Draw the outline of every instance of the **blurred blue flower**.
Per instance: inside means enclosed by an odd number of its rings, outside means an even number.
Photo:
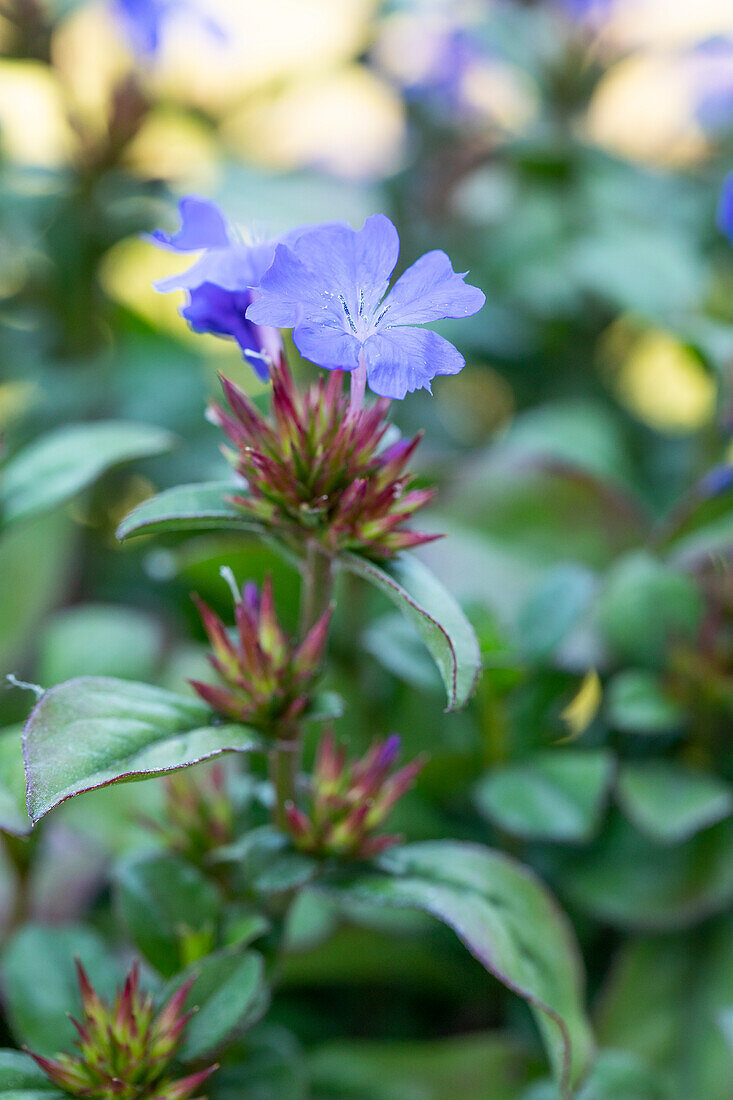
[[[733,172],[725,179],[718,207],[718,225],[722,232],[733,242]]]
[[[699,44],[694,50],[691,57],[693,90],[696,100],[696,112],[698,120],[706,130],[723,130],[733,126],[733,39],[722,37],[716,37]]]
[[[253,300],[252,291],[273,260],[277,241],[246,244],[240,240],[215,203],[188,196],[179,203],[181,226],[172,236],[159,229],[151,235],[156,244],[176,252],[202,251],[200,258],[183,273],[160,280],[154,285],[161,293],[182,289],[188,291],[188,303],[180,312],[195,332],[233,338],[257,373],[263,380],[268,377],[267,361],[278,356],[281,347],[279,335],[276,330],[261,327],[245,317],[245,312]]]
[[[304,357],[327,369],[358,371],[358,378],[380,396],[400,399],[421,387],[430,390],[430,381],[437,375],[457,374],[466,363],[454,346],[433,331],[415,326],[445,318],[463,318],[479,312],[486,298],[481,290],[465,283],[463,274],[455,273],[445,252],[433,250],[414,263],[386,293],[399,253],[399,236],[393,223],[382,214],[368,218],[359,232],[346,225],[326,225],[302,233],[294,242],[277,246],[273,264],[260,280],[258,295],[247,311],[247,319],[262,325],[292,328],[295,345]]]
[[[733,487],[733,466],[722,464],[713,468],[701,479],[696,488],[697,495],[704,498],[711,498],[727,492]]]
[[[162,35],[165,24],[171,17],[181,14],[193,15],[213,37],[223,41],[226,37],[222,29],[198,9],[195,0],[112,0],[113,8],[129,39],[133,52],[143,58],[155,57],[160,48]]]
[[[579,20],[591,20],[605,17],[609,14],[615,0],[560,0],[561,5],[572,18]]]
[[[466,82],[472,72],[487,60],[487,50],[474,34],[466,27],[449,27],[432,36],[432,55],[426,70],[419,78],[405,83],[405,92],[409,97],[426,100],[442,111],[454,114],[466,108]]]

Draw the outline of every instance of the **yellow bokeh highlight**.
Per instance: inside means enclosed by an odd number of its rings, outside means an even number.
[[[558,744],[572,742],[581,736],[590,725],[598,713],[602,700],[602,684],[596,669],[590,669],[585,675],[578,691],[571,701],[560,714],[569,731],[568,736],[559,740]]]
[[[710,421],[715,413],[718,391],[717,383],[694,354],[673,336],[660,330],[652,330],[642,334],[632,344],[616,372],[615,389],[620,402],[631,412],[650,427],[670,434],[685,434],[698,430]]]
[[[63,92],[52,71],[41,62],[21,60],[2,60],[0,64],[0,144],[5,155],[13,162],[24,165],[47,168],[54,168],[67,162],[71,156],[75,145],[74,136],[66,118]]]
[[[591,101],[584,126],[585,136],[590,140],[628,158],[657,165],[678,166],[693,162],[705,155],[707,148],[706,138],[695,118],[695,106],[691,83],[678,56],[641,53],[630,57],[611,67],[601,80]]]
[[[168,334],[194,349],[203,359],[214,360],[212,374],[219,370],[238,380],[241,373],[249,382],[250,370],[243,371],[240,351],[234,342],[211,335],[194,333],[180,315],[179,309],[185,302],[185,291],[162,294],[155,290],[153,284],[157,280],[184,270],[194,260],[194,254],[181,255],[165,251],[138,237],[131,237],[117,243],[106,255],[100,267],[99,276],[100,282],[107,295],[155,327],[157,331]]]
[[[130,71],[132,59],[119,28],[112,19],[108,5],[100,0],[83,4],[61,23],[55,33],[52,44],[53,62],[65,89],[71,106],[76,116],[86,129],[94,133],[102,133],[106,128],[113,90]]]
[[[40,397],[40,391],[37,383],[23,380],[12,380],[0,384],[0,431],[4,431],[11,425],[24,417]]]
[[[699,40],[715,36],[733,34],[733,6],[729,0],[614,0],[604,34],[622,47],[648,46],[654,49],[688,46]]]
[[[267,87],[299,80],[302,76],[316,74],[357,57],[368,44],[372,20],[377,8],[376,0],[200,0],[199,6],[227,35],[224,43],[207,33],[195,19],[183,16],[170,22],[153,80],[158,92],[181,102],[193,104],[213,113],[222,113],[231,109],[247,95]]]
[[[301,81],[272,97],[253,101],[223,121],[222,133],[233,149],[256,163],[272,168],[287,169],[302,166],[316,166],[345,177],[381,176],[395,170],[399,165],[404,142],[405,122],[402,101],[395,91],[376,75],[363,67],[353,64],[340,70]]]
[[[212,190],[219,175],[218,142],[210,127],[200,120],[175,109],[162,108],[147,116],[140,130],[125,151],[124,160],[129,170],[144,178],[152,178],[166,181],[176,189],[186,192],[207,192]]]
[[[188,330],[178,311],[184,300],[184,293],[161,294],[154,289],[153,284],[156,280],[181,272],[191,261],[192,257],[165,251],[138,237],[132,237],[121,241],[111,248],[102,262],[99,274],[101,284],[108,295],[145,319],[157,328],[183,338]]]
[[[525,75],[511,66],[498,61],[470,67],[465,77],[463,91],[466,106],[478,112],[507,132],[520,133],[537,117],[539,110],[539,98],[536,87]]]

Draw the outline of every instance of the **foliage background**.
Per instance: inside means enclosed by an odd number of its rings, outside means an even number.
[[[382,4],[370,0],[209,0],[231,38],[223,48],[185,24],[173,31],[154,65],[135,63],[102,2],[5,0],[0,9],[0,425],[8,457],[52,428],[85,420],[129,419],[165,428],[181,441],[173,452],[114,470],[72,502],[3,533],[0,545],[0,669],[47,687],[80,673],[116,675],[176,688],[202,668],[204,646],[188,594],[194,588],[223,615],[229,600],[218,567],[231,563],[239,580],[274,573],[282,617],[295,624],[297,577],[263,547],[221,535],[116,544],[115,524],[135,504],[168,485],[223,476],[218,436],[201,414],[221,368],[255,394],[259,385],[229,343],[189,334],[172,298],[155,294],[150,283],[182,265],[143,240],[143,231],[174,222],[173,197],[196,191],[215,198],[235,221],[277,232],[304,222],[389,213],[400,228],[405,266],[427,248],[442,247],[488,296],[480,315],[445,330],[467,355],[468,368],[392,410],[404,429],[427,428],[420,474],[441,487],[429,525],[450,535],[423,555],[467,609],[480,637],[486,671],[468,709],[443,716],[438,676],[403,622],[356,581],[335,627],[330,684],[353,702],[340,730],[356,747],[395,729],[409,756],[427,750],[431,759],[396,823],[410,839],[453,837],[489,843],[532,865],[567,910],[583,949],[590,1007],[602,1055],[583,1099],[730,1098],[733,995],[733,631],[730,365],[733,361],[733,252],[715,224],[718,196],[733,154],[733,20],[727,3],[620,0],[587,22],[552,3]],[[357,911],[346,925],[316,906],[302,915],[279,994],[257,1047],[249,1096],[425,1100],[552,1097],[530,1014],[440,929],[409,915],[381,920]],[[138,822],[161,802],[156,782],[86,795],[48,819],[21,915],[14,861],[0,847],[0,925],[5,943],[4,993],[20,915],[38,922],[86,922],[104,936],[110,925],[110,866],[157,841]],[[0,693],[0,721],[11,732],[28,712],[28,694],[10,685]],[[432,64],[443,48],[467,43],[444,72]]]

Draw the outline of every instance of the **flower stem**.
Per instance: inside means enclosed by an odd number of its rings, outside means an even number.
[[[273,820],[278,829],[287,830],[287,817],[286,810],[287,804],[295,801],[297,776],[300,762],[300,743],[299,730],[292,740],[278,742],[269,754],[269,774],[274,793]]]
[[[299,632],[302,639],[326,612],[330,602],[333,586],[333,561],[314,540],[307,545],[303,570]],[[284,830],[287,826],[286,805],[296,799],[297,781],[300,764],[301,740],[301,729],[299,725],[288,727],[269,754],[269,773],[275,797],[273,809],[273,820],[277,827]]]
[[[310,541],[307,546],[303,572],[301,595],[301,606],[299,630],[302,639],[326,611],[330,602],[333,586],[333,563],[331,557],[314,541]]]
[[[349,417],[353,417],[359,412],[362,407],[365,394],[367,375],[366,361],[362,350],[359,356],[359,365],[350,372],[350,381],[351,385],[349,409],[348,413]]]

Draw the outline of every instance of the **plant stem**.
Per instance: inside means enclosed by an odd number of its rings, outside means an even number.
[[[4,929],[8,933],[23,924],[29,916],[30,873],[35,837],[17,837],[11,834],[5,834],[3,838],[6,853],[15,873],[15,889],[13,905],[8,926]]]
[[[317,542],[311,541],[307,546],[303,572],[303,578],[301,594],[300,634],[302,639],[327,610],[331,597],[333,586],[333,565],[331,557],[321,549]]]
[[[357,368],[353,369],[350,373],[351,390],[348,417],[355,417],[360,411],[363,404],[366,387],[366,374],[367,370],[365,356],[362,350],[359,356],[359,364]]]
[[[286,805],[295,801],[302,739],[300,725],[295,725],[283,730],[278,741],[269,754],[269,773],[275,797],[272,819],[278,828],[287,829]],[[314,540],[307,545],[303,571],[299,632],[302,639],[326,612],[330,601],[333,585],[333,561]]]
[[[286,805],[295,801],[297,776],[299,768],[300,754],[300,730],[296,728],[291,739],[278,741],[269,754],[269,774],[274,793],[273,820],[278,829],[286,831],[287,827]]]

